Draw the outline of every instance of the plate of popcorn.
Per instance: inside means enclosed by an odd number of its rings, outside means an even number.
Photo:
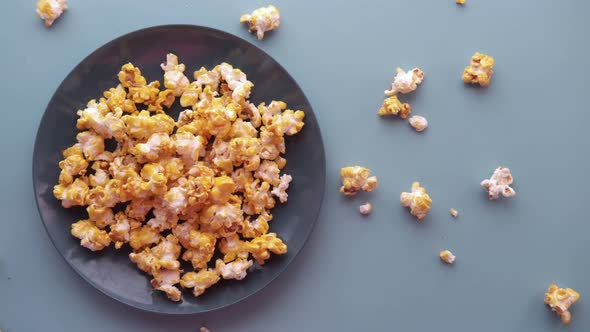
[[[237,302],[259,291],[284,271],[303,247],[315,224],[323,198],[325,182],[325,155],[319,126],[310,104],[300,87],[282,66],[257,47],[233,35],[209,28],[187,25],[170,25],[144,29],[122,36],[97,49],[72,70],[57,89],[49,103],[39,126],[33,157],[33,176],[37,205],[45,227],[57,250],[77,273],[101,292],[119,301],[143,310],[172,314],[190,314],[218,309]]]

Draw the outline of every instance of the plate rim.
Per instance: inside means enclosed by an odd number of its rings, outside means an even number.
[[[46,105],[38,125],[33,148],[32,165],[32,178],[35,203],[40,220],[53,246],[61,257],[72,270],[96,290],[109,298],[133,308],[152,313],[175,316],[201,314],[216,311],[229,307],[245,300],[255,295],[267,287],[287,270],[306,246],[319,218],[326,193],[326,158],[325,147],[320,124],[315,112],[304,91],[299,84],[285,68],[269,54],[259,47],[245,39],[226,31],[206,26],[189,24],[162,24],[138,29],[118,36],[102,44],[78,62],[59,83]],[[182,28],[204,30],[216,34],[220,34],[235,40],[242,42],[264,54],[290,78],[298,89],[302,91],[303,96],[315,118],[318,126],[319,142],[323,150],[320,170],[323,174],[324,180],[321,184],[321,196],[318,209],[306,234],[302,245],[280,270],[276,275],[271,278],[255,291],[230,302],[204,310],[181,312],[156,310],[148,305],[141,305],[130,302],[114,293],[102,288],[87,277],[66,259],[65,255],[60,251],[50,233],[40,208],[35,174],[37,173],[37,151],[39,144],[41,127],[47,116],[49,107],[57,96],[60,86],[86,61],[95,54],[111,44],[135,34],[166,28]]]

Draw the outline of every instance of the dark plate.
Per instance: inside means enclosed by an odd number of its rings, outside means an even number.
[[[119,301],[143,310],[173,314],[190,314],[219,309],[244,299],[265,287],[287,267],[303,247],[314,226],[322,201],[325,183],[325,154],[319,127],[311,106],[299,86],[281,65],[257,47],[233,35],[209,28],[186,25],[170,25],[144,29],[120,37],[99,48],[76,66],[60,85],[48,105],[39,127],[33,155],[33,181],[38,209],[46,229],[57,250],[77,273],[101,292]],[[305,127],[300,133],[287,139],[287,164],[285,172],[293,176],[288,202],[274,209],[270,228],[285,241],[289,248],[287,255],[272,257],[264,267],[254,268],[243,281],[222,281],[197,299],[184,290],[182,303],[170,302],[163,293],[152,289],[149,283],[150,278],[128,260],[128,249],[117,252],[112,247],[101,252],[94,253],[79,245],[79,241],[70,235],[70,224],[87,216],[82,208],[64,209],[52,194],[52,189],[58,178],[62,150],[75,142],[77,110],[84,108],[88,100],[100,97],[103,91],[118,84],[116,76],[122,64],[130,61],[139,67],[149,81],[163,78],[160,66],[169,51],[177,54],[189,73],[203,66],[210,68],[222,62],[227,62],[244,71],[255,85],[250,100],[256,104],[276,99],[285,101],[289,108],[305,110]],[[176,118],[180,105],[170,113]]]

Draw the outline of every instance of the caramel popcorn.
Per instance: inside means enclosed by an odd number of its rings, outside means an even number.
[[[490,200],[494,200],[498,198],[500,194],[508,198],[517,195],[513,188],[510,187],[513,181],[513,178],[509,168],[502,167],[500,166],[495,170],[490,179],[486,179],[481,182],[481,186],[488,192],[488,196]]]
[[[259,8],[255,10],[250,14],[245,14],[240,17],[240,24],[247,23],[249,27],[249,32],[256,31],[258,40],[263,39],[265,32],[273,30],[279,27],[280,23],[280,14],[278,9],[272,5],[267,6]]]
[[[372,171],[364,167],[358,166],[351,166],[349,167],[345,167],[341,169],[342,186],[339,191],[345,195],[356,195],[358,191],[362,190],[368,192],[373,191],[377,186],[377,176],[368,177],[371,172]]]
[[[359,207],[359,210],[362,215],[369,215],[372,211],[372,205],[368,202]]]
[[[466,2],[466,0],[456,0],[456,3],[462,5],[464,5]]]
[[[400,68],[397,68],[397,73],[392,84],[390,88],[384,92],[388,96],[393,96],[399,93],[405,94],[414,91],[417,87],[422,81],[424,77],[424,72],[418,68],[415,68],[410,71],[406,72]]]
[[[579,300],[580,294],[574,290],[570,288],[559,288],[556,284],[551,284],[549,288],[547,293],[545,293],[545,298],[544,303],[548,305],[551,309],[559,315],[561,319],[564,324],[569,324],[571,320],[571,314],[569,311],[570,306]]]
[[[422,220],[427,214],[430,209],[432,201],[427,193],[426,189],[420,186],[419,182],[413,182],[411,192],[401,192],[400,199],[402,206],[406,207],[410,207],[410,211],[411,215],[415,216],[418,220]]]
[[[464,69],[462,78],[465,83],[478,84],[481,86],[488,86],[491,79],[493,73],[493,69],[495,61],[493,57],[477,52],[471,57],[471,64]]]
[[[451,251],[447,250],[442,250],[441,252],[440,250],[439,256],[442,261],[447,264],[453,264],[455,260],[456,257],[453,255]]]
[[[40,0],[37,2],[36,9],[37,14],[44,22],[45,26],[49,27],[62,15],[64,11],[68,9],[67,0]]]
[[[408,121],[411,126],[418,132],[420,132],[424,130],[428,127],[428,121],[424,117],[416,115],[415,115],[411,117],[410,117]]]
[[[184,75],[186,68],[174,54],[169,54],[161,67],[164,72],[164,86],[161,90],[159,81],[148,82],[139,69],[130,63],[124,64],[119,73],[117,86],[103,92],[101,98],[89,101],[85,108],[78,111],[76,143],[63,150],[58,181],[52,192],[65,208],[83,206],[89,217],[72,224],[71,234],[80,239],[81,245],[97,252],[113,243],[116,249],[130,248],[129,259],[150,276],[152,287],[164,293],[173,301],[181,301],[181,292],[178,286],[193,289],[193,295],[198,296],[221,279],[243,279],[254,262],[263,265],[271,256],[285,254],[288,246],[274,233],[269,233],[272,207],[287,201],[291,175],[282,173],[287,161],[281,155],[286,152],[284,136],[295,135],[304,128],[304,111],[289,109],[283,101],[273,101],[256,106],[248,100],[254,85],[240,69],[224,62],[210,70],[202,68],[194,72],[194,82]],[[166,113],[177,100],[185,108],[176,121]],[[360,187],[371,191],[376,185],[376,179],[368,177],[368,172]],[[193,271],[181,271],[180,261],[191,263]],[[112,139],[117,143],[115,148],[107,148],[105,141]],[[216,252],[221,252],[223,259],[213,262]]]
[[[382,107],[378,110],[378,115],[382,116],[387,115],[399,115],[403,119],[407,118],[411,111],[411,106],[407,103],[401,103],[396,95],[386,98],[383,103]]]

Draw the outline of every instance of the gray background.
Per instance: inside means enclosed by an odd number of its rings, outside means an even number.
[[[128,0],[70,1],[70,10],[50,29],[44,28],[34,11],[34,0],[4,0],[1,27],[3,75],[0,85],[3,118],[0,124],[2,230],[0,234],[0,326],[5,332],[24,331],[196,331],[203,322],[214,331],[492,331],[590,331],[590,270],[588,266],[588,177],[587,134],[582,133],[590,117],[586,100],[590,72],[588,64],[588,0],[469,0],[465,7],[456,6],[453,0],[312,1],[273,1],[282,12],[282,26],[260,43],[238,23],[239,15],[268,3],[261,1],[132,1]],[[283,65],[301,85],[315,109],[323,131],[328,161],[327,191],[317,225],[305,249],[285,273],[260,293],[228,309],[202,315],[177,317],[149,314],[121,305],[93,290],[62,261],[45,233],[34,204],[31,179],[31,160],[35,132],[48,100],[65,75],[90,52],[119,35],[148,26],[175,23],[199,24],[221,29],[255,42]],[[427,117],[431,125],[422,135],[414,132],[406,122],[379,118],[376,114],[396,67],[421,67],[427,76],[415,95],[404,96],[416,113]],[[380,178],[378,190],[349,199],[338,193],[340,167],[355,164],[367,166]],[[572,307],[573,322],[566,328],[543,304],[543,293],[552,281],[579,290],[583,299]],[[487,90],[464,86],[459,76],[474,51],[489,53],[496,58],[496,72]],[[399,192],[407,190],[415,179],[424,183],[434,201],[430,215],[418,225],[399,204]],[[501,164],[513,170],[517,197],[490,203],[478,183]],[[445,266],[437,259],[438,250],[449,248],[458,256],[455,266]],[[368,199],[375,207],[370,217],[362,218],[356,209]],[[447,211],[453,206],[460,211],[460,218],[453,220]]]

